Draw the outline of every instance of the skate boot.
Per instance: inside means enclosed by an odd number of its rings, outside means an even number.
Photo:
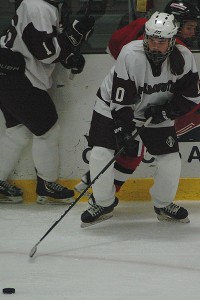
[[[22,197],[23,193],[21,189],[16,187],[16,186],[10,184],[9,182],[5,181],[0,181],[0,203],[6,203],[15,204],[23,202],[23,198]]]
[[[182,207],[179,206],[172,203],[167,206],[163,208],[160,208],[154,207],[155,212],[159,221],[163,221],[163,220],[179,222],[184,223],[189,223],[190,221],[188,217],[188,211]]]
[[[74,196],[74,191],[67,188],[55,182],[49,182],[44,180],[39,177],[37,177],[37,185],[36,192],[38,196],[36,202],[39,204],[70,204],[75,201],[72,197]]]
[[[104,207],[97,204],[96,203],[94,198],[92,194],[88,202],[89,206],[88,209],[83,212],[81,216],[81,222],[82,220],[81,226],[82,228],[90,226],[108,219],[112,217],[114,208],[115,207],[118,205],[118,200],[116,197],[113,204],[107,207]]]
[[[90,183],[91,182],[90,179],[89,172],[87,172],[81,179],[81,181],[74,187],[75,191],[79,192],[77,193],[82,193],[87,187]],[[89,197],[92,195],[87,191],[84,194],[84,196]]]

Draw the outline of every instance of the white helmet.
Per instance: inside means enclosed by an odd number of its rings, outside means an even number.
[[[145,28],[145,32],[147,35],[156,37],[161,38],[170,38],[174,37],[177,33],[178,32],[178,28],[174,15],[165,13],[155,12],[147,22],[146,21]]]
[[[169,56],[172,51],[175,44],[175,38],[178,31],[178,26],[174,16],[166,13],[155,12],[147,22],[146,21],[145,27],[144,48],[146,54],[148,58],[154,62],[159,62],[163,61]],[[148,42],[148,38],[149,36],[154,37],[161,39],[169,39],[169,45],[168,49],[165,54],[158,51],[152,51],[149,49]]]

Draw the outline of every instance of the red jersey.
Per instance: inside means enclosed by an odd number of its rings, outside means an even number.
[[[126,26],[120,29],[115,31],[112,35],[110,40],[108,44],[108,47],[111,54],[116,60],[123,46],[134,40],[139,39],[143,39],[144,27],[144,26],[147,21],[147,19],[145,18],[138,18]],[[141,31],[141,35],[140,33]]]

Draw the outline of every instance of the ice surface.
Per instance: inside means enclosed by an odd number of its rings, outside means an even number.
[[[200,201],[183,201],[177,203],[189,210],[191,224],[182,224],[157,221],[151,202],[121,202],[115,210],[113,218],[106,221],[84,229],[80,228],[80,214],[87,207],[87,203],[78,203],[72,209],[38,246],[34,258],[29,258],[29,253],[32,248],[63,213],[67,207],[61,206],[40,206],[36,204],[28,205],[21,204],[17,205],[0,205],[0,289],[7,287],[14,287],[17,292],[13,295],[6,295],[0,294],[0,299],[31,300],[144,300],[177,300],[181,299],[199,300],[200,293]]]

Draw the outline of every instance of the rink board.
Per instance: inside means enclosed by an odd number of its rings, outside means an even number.
[[[150,197],[149,190],[153,184],[153,178],[132,178],[127,181],[122,188],[120,192],[116,194],[119,197],[120,201],[149,201]],[[176,196],[176,200],[200,200],[200,178],[181,178],[180,181],[178,191]],[[36,185],[36,180],[14,180],[13,183],[24,190],[24,203],[34,203],[36,200],[36,195],[35,191]],[[75,184],[79,182],[76,178],[76,180],[70,179],[72,180],[64,180],[58,181],[69,188],[74,188]],[[80,201],[87,201],[87,197],[83,197]],[[75,198],[80,194],[75,193]]]
[[[78,183],[81,177],[88,169],[88,162],[91,150],[88,146],[87,140],[94,104],[96,100],[96,93],[103,79],[114,62],[108,54],[98,55],[89,54],[85,56],[87,62],[83,73],[74,77],[74,80],[69,80],[69,71],[58,65],[55,74],[54,83],[50,93],[55,102],[59,117],[60,132],[59,147],[60,164],[59,173],[60,182],[63,183],[70,188],[74,188],[75,184]],[[182,167],[180,184],[176,199],[187,199],[200,200],[200,127],[196,124],[192,130],[181,135],[180,144],[180,151],[182,158]],[[120,199],[129,201],[142,200],[150,200],[149,189],[153,182],[153,175],[155,171],[155,167],[154,158],[147,154],[144,160],[134,173],[126,183],[118,194]],[[36,176],[32,155],[32,140],[23,152],[18,164],[9,178],[17,184],[16,185],[23,188],[25,202],[30,203],[35,202],[36,196],[35,192]],[[5,121],[0,111],[0,136],[4,133],[5,127]],[[200,54],[195,55],[199,72],[200,70]],[[98,73],[94,67],[98,63]]]

